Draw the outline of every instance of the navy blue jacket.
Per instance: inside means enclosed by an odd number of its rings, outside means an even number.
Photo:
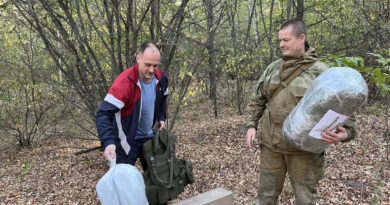
[[[119,158],[125,158],[129,155],[131,147],[136,145],[135,138],[140,118],[141,108],[141,85],[138,79],[139,79],[138,64],[122,72],[115,80],[109,90],[96,115],[96,124],[99,137],[101,143],[104,148],[111,144],[116,145],[116,152]],[[156,84],[156,95],[153,122],[161,121],[165,121],[166,117],[166,100],[168,93],[168,79],[161,70],[156,69],[155,76],[157,81]]]

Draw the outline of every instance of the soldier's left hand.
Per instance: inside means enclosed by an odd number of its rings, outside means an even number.
[[[347,133],[345,128],[341,126],[338,126],[336,132],[333,132],[329,130],[325,130],[323,133],[321,133],[322,138],[321,138],[326,144],[330,144],[342,141],[347,139],[348,137],[348,133]]]

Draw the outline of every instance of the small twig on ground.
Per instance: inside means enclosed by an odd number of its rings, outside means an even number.
[[[102,146],[97,146],[99,147],[95,147],[85,150],[83,150],[75,153],[73,154],[78,155],[90,152],[95,150],[102,149]]]

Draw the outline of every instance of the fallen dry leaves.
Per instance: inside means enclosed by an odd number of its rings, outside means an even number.
[[[5,143],[0,144],[0,204],[100,204],[95,189],[96,183],[108,169],[107,162],[103,159],[101,151],[95,151],[77,156],[73,154],[79,150],[96,146],[95,142],[85,141],[69,138],[49,138],[36,145],[29,148],[20,148]],[[178,157],[192,160],[195,179],[195,183],[186,187],[185,191],[169,204],[218,187],[222,187],[233,192],[235,204],[253,204],[256,199],[260,164],[258,149],[248,149],[244,140],[245,130],[243,123],[245,116],[234,115],[232,110],[225,108],[221,111],[222,115],[219,119],[214,119],[210,110],[196,106],[183,108],[187,111],[182,112],[173,131],[178,136],[177,153]],[[383,114],[379,116],[360,113],[357,117],[358,130],[361,137],[349,143],[341,143],[330,148],[326,154],[327,169],[324,179],[320,182],[318,190],[319,194],[318,204],[390,204],[390,196],[389,143],[390,139],[384,140],[383,131],[385,124],[385,118]],[[294,194],[286,179],[284,190],[280,198],[280,204],[294,204]]]

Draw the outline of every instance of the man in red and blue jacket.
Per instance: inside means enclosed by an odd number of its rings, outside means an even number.
[[[101,143],[104,148],[104,157],[108,160],[115,157],[117,163],[125,163],[134,165],[139,156],[144,167],[144,161],[142,157],[142,145],[153,137],[152,127],[156,122],[160,129],[165,128],[166,110],[167,105],[166,100],[168,93],[168,79],[158,67],[160,63],[160,52],[157,46],[153,43],[143,43],[139,49],[137,56],[137,64],[121,73],[115,80],[109,90],[96,115],[96,124],[98,133]],[[141,134],[146,132],[148,134]]]

